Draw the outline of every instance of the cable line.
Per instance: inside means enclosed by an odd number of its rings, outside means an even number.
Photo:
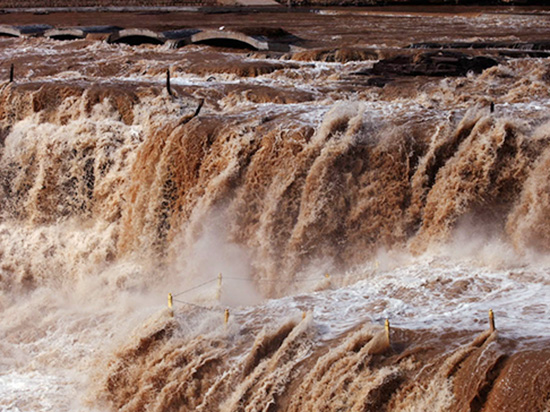
[[[215,278],[195,286],[189,289],[183,291],[177,294],[174,294],[173,297],[176,297],[189,292],[195,290],[212,282],[218,279],[216,278]]]

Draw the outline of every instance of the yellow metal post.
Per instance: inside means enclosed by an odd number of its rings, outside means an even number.
[[[229,316],[230,314],[229,309],[225,309],[224,318],[224,324],[227,325],[229,320]]]
[[[168,293],[168,307],[172,315],[173,315],[173,298],[171,293]]]
[[[392,344],[391,343],[390,336],[390,326],[389,319],[386,319],[385,322],[385,329],[386,337],[388,345]]]
[[[218,278],[218,284],[217,288],[216,299],[219,301],[221,299],[222,289],[222,273],[219,273]]]
[[[495,331],[496,327],[495,328],[494,314],[492,309],[490,309],[489,312],[489,317],[490,331],[493,332]]]

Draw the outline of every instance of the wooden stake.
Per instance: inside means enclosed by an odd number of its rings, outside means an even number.
[[[204,103],[204,99],[201,98],[197,107],[193,115],[185,117],[181,122],[182,125],[187,123],[192,119],[197,116],[198,116]]]
[[[493,332],[496,330],[494,318],[494,314],[492,309],[490,309],[489,312],[489,317],[490,331]]]
[[[385,322],[385,329],[386,337],[388,345],[392,344],[391,343],[390,336],[390,326],[389,319],[386,319]]]
[[[195,112],[192,117],[196,117],[199,114],[202,107],[204,103],[204,98],[201,98],[197,107],[195,111]]]
[[[171,89],[170,78],[170,70],[169,67],[166,71],[166,87],[167,91],[170,96],[173,96]]]

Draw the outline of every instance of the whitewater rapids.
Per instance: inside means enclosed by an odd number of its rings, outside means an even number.
[[[278,55],[194,46],[176,50],[155,46],[112,45],[100,42],[2,38],[0,44],[1,60],[15,63],[17,81],[0,85],[0,313],[0,411],[272,411],[339,410],[362,411],[487,411],[548,410],[550,387],[550,262],[549,258],[550,64],[543,58],[504,59],[482,73],[447,79],[398,79],[382,88],[366,84],[360,73],[380,59],[369,51],[341,52],[335,63],[326,49]],[[170,68],[174,97],[164,89],[166,68]],[[497,332],[488,331],[488,309],[495,312]],[[173,317],[166,306],[168,292],[175,295]],[[384,319],[391,320],[391,342],[386,342]]]

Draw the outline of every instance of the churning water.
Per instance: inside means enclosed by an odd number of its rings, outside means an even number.
[[[0,311],[0,411],[306,411],[545,410],[549,409],[550,243],[550,64],[543,58],[502,59],[483,73],[444,79],[396,79],[383,88],[367,85],[360,73],[395,47],[340,51],[315,50],[284,54],[245,53],[195,46],[172,50],[158,46],[131,46],[82,41],[60,43],[43,39],[0,39],[2,61],[15,62],[17,82],[0,85]],[[500,19],[523,19],[541,30],[548,18],[482,16],[432,18],[436,24],[486,28]],[[499,334],[488,332],[487,310],[493,309]],[[164,88],[165,68],[172,70],[173,97]],[[166,307],[167,293],[174,294],[174,317]],[[383,328],[385,318],[392,324],[390,344]],[[431,19],[430,16],[403,16],[399,19]]]

